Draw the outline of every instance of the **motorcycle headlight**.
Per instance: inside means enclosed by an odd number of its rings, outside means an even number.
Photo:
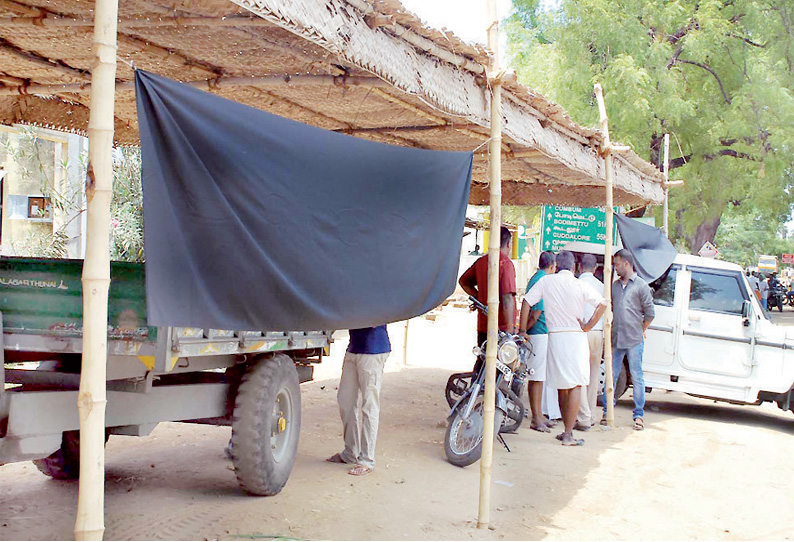
[[[517,369],[520,362],[519,355],[519,350],[517,344],[512,341],[505,341],[500,347],[498,355],[499,360],[513,370]]]

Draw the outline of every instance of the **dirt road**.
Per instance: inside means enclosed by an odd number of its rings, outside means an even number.
[[[341,449],[341,429],[335,399],[345,335],[334,346],[334,355],[319,367],[314,382],[303,385],[303,428],[297,462],[287,487],[275,498],[255,498],[241,494],[223,451],[230,429],[182,424],[162,424],[147,438],[112,436],[107,446],[106,539],[206,539],[247,540],[279,537],[344,540],[390,539],[427,540],[576,539],[689,540],[790,539],[794,533],[794,464],[787,455],[794,442],[794,415],[771,406],[739,407],[658,391],[649,393],[645,432],[631,431],[629,398],[620,401],[617,413],[619,428],[611,431],[594,430],[586,434],[584,448],[563,448],[550,436],[531,431],[525,426],[506,438],[513,452],[495,448],[491,530],[476,529],[479,465],[460,470],[446,463],[443,452],[446,406],[442,393],[448,373],[470,367],[474,317],[466,310],[446,308],[435,322],[419,319],[410,322],[408,367],[402,367],[403,325],[389,326],[394,348],[384,380],[376,470],[360,479],[347,475],[344,467],[324,462],[324,458]],[[78,484],[48,480],[30,462],[0,466],[0,539],[71,539]]]

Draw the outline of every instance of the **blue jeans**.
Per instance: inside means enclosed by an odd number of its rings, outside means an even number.
[[[627,358],[633,386],[633,396],[635,407],[633,411],[633,419],[644,417],[645,395],[645,391],[644,378],[642,368],[644,341],[631,348],[614,348],[612,352],[613,370],[613,386],[616,385],[619,374],[622,367],[624,357]],[[601,399],[606,414],[606,402],[605,397]]]

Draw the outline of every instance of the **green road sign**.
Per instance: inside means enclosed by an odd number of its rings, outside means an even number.
[[[541,244],[542,250],[560,251],[566,243],[576,241],[605,245],[605,211],[598,208],[588,208],[565,206],[543,206],[543,213]],[[613,238],[617,228],[613,228]]]

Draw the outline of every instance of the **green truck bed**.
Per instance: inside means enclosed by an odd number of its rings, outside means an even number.
[[[57,336],[82,336],[82,260],[66,260],[19,258],[0,258],[0,308],[5,332]],[[150,341],[156,340],[156,328],[148,328],[146,323],[145,276],[144,265],[139,263],[113,262],[111,266],[111,281],[109,295],[108,334],[111,339]]]

